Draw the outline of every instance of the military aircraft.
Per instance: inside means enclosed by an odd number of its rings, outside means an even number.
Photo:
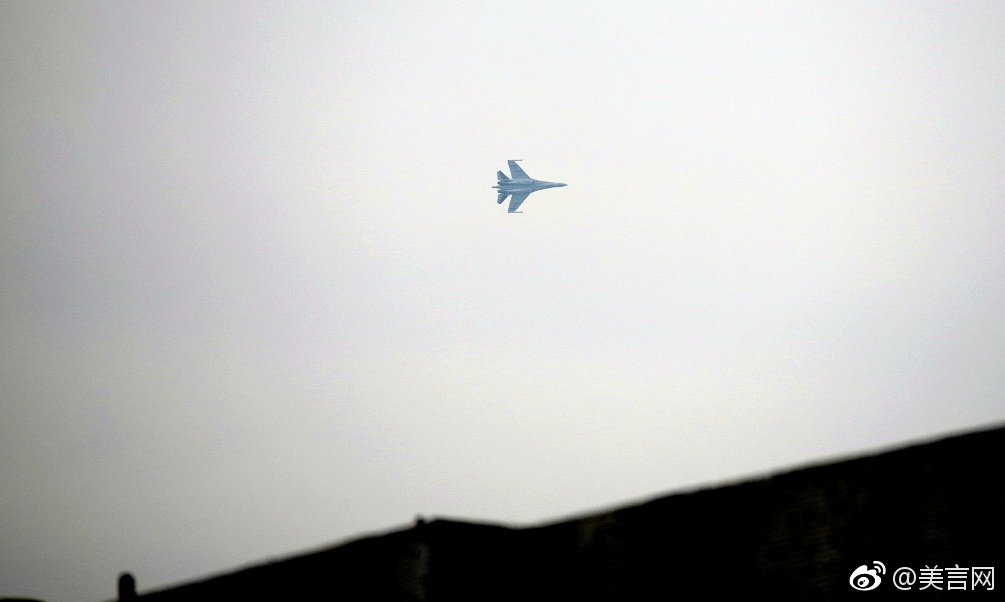
[[[517,210],[530,194],[536,191],[549,188],[564,187],[565,183],[550,182],[532,179],[527,174],[516,162],[520,160],[509,160],[508,164],[512,177],[508,177],[501,171],[497,171],[498,185],[491,187],[499,190],[497,203],[502,204],[505,199],[512,194],[507,213],[523,213]]]

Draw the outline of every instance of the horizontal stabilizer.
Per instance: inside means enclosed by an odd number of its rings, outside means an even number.
[[[500,181],[505,181],[510,179],[509,177],[505,175],[502,171],[497,171],[497,179]]]
[[[498,195],[497,203],[502,204],[507,197],[508,197],[510,193],[502,192],[501,191]]]

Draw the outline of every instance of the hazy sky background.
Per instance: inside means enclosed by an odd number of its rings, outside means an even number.
[[[63,601],[112,599],[119,571],[134,571],[141,591],[407,524],[416,514],[532,523],[1001,422],[1005,408],[1005,2],[476,3],[472,2],[0,2],[0,593]],[[521,159],[530,176],[570,184],[530,196],[521,215],[507,215],[490,188],[507,159]]]

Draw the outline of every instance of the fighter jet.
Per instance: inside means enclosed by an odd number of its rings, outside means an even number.
[[[507,213],[523,213],[517,210],[530,194],[536,191],[549,188],[564,187],[565,183],[550,182],[532,179],[527,174],[516,162],[520,160],[509,160],[508,164],[512,177],[508,177],[501,171],[497,171],[498,185],[491,187],[499,190],[497,203],[502,204],[505,199],[512,194]]]

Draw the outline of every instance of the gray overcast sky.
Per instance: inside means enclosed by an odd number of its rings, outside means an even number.
[[[416,513],[528,523],[1000,422],[1005,412],[1005,2],[418,3],[24,2],[0,3],[0,278],[0,593],[58,601],[111,599],[118,571],[133,570],[143,590],[409,523]],[[532,196],[516,216],[495,203],[494,174],[515,157],[533,177],[570,183]]]

